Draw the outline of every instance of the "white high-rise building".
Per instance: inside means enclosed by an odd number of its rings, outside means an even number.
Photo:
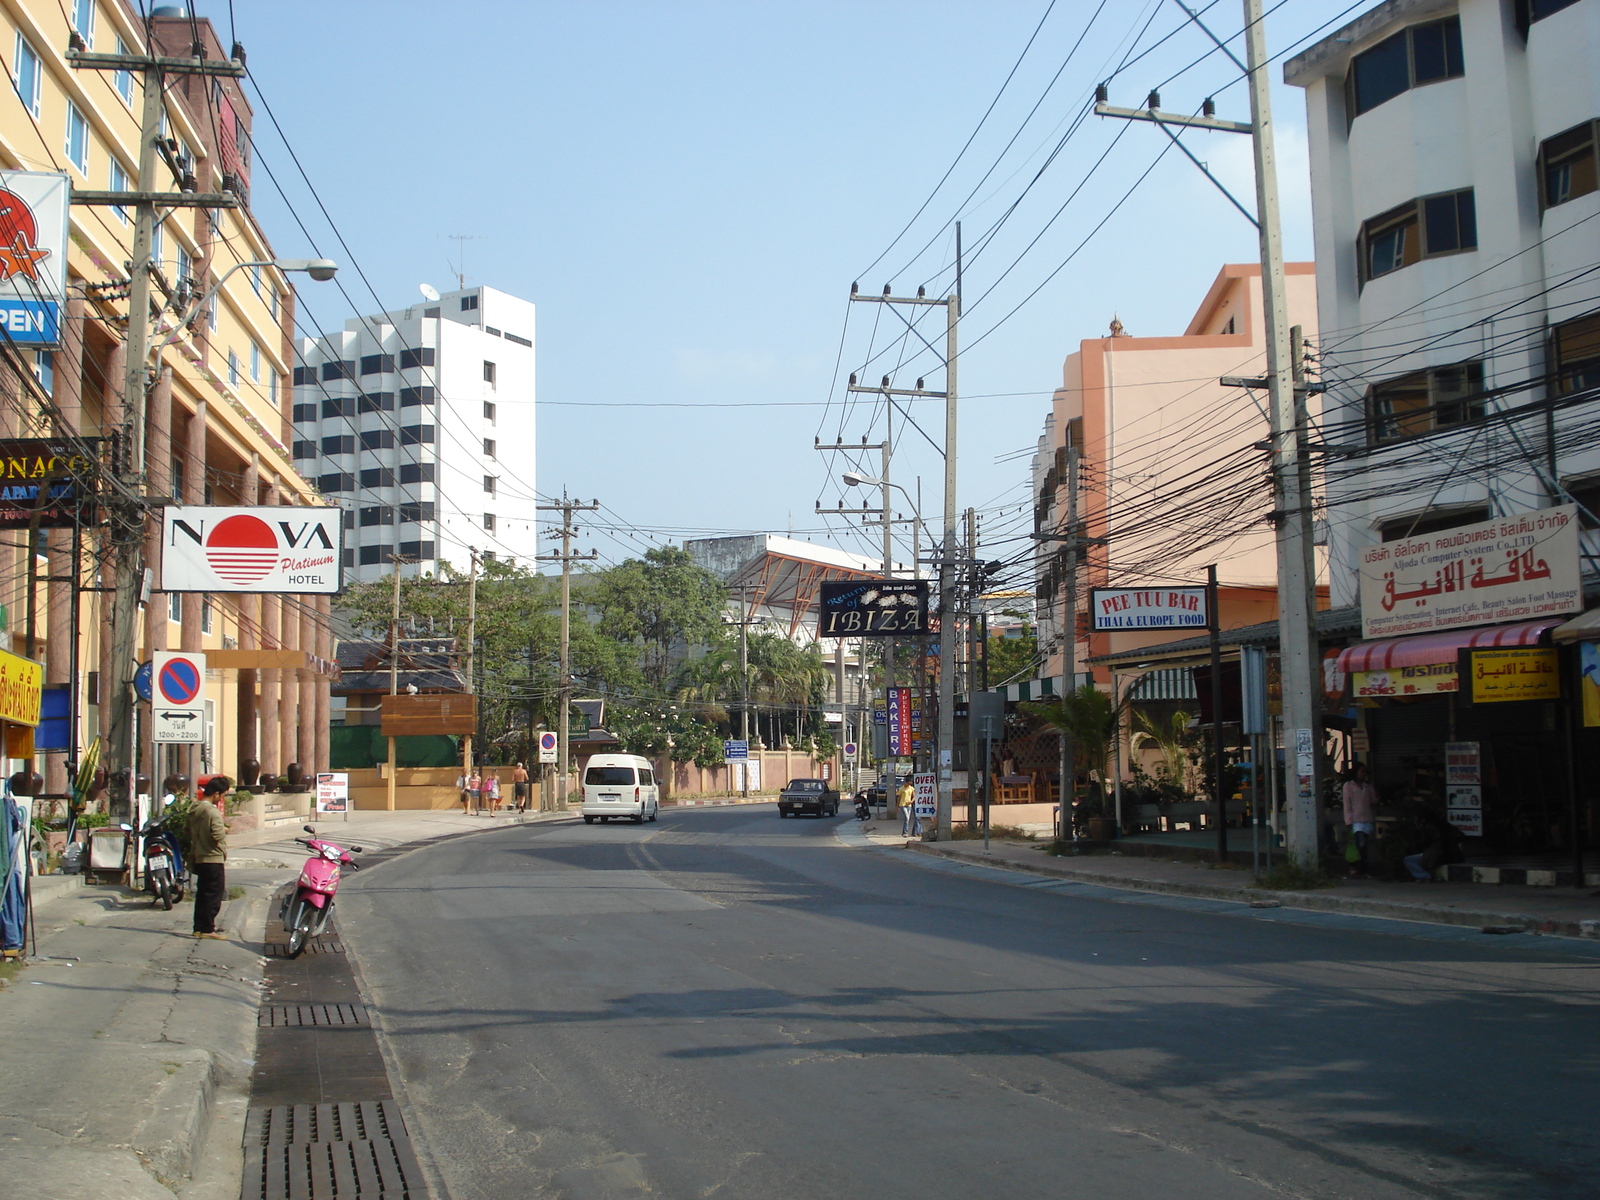
[[[535,305],[487,286],[456,291],[406,309],[350,320],[342,332],[300,341],[294,376],[294,456],[302,474],[345,510],[346,580],[366,582],[390,573],[392,554],[405,559],[404,575],[434,570],[441,561],[465,568],[471,547],[492,558],[531,561],[537,553],[535,478]]]

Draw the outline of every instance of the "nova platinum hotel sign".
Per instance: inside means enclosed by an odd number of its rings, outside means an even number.
[[[1579,611],[1583,608],[1579,560],[1579,524],[1576,505],[1566,505],[1391,541],[1360,550],[1358,560],[1363,637],[1369,639],[1528,619]]]
[[[163,509],[161,591],[307,594],[339,592],[341,579],[342,510],[334,507],[252,507],[174,506]]]

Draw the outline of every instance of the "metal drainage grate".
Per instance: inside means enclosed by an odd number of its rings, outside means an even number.
[[[331,939],[312,939],[307,942],[302,951],[303,955],[330,954],[342,954],[346,951],[341,941]],[[290,958],[288,943],[267,943],[266,952],[268,957]]]
[[[333,1028],[366,1027],[371,1025],[364,1005],[338,1003],[334,1004],[308,1004],[263,1006],[258,1013],[258,1027],[268,1028],[289,1027],[322,1027]]]
[[[392,1100],[316,1105],[277,1106],[249,1110],[245,1131],[246,1164],[240,1200],[348,1200],[349,1196],[378,1200],[425,1200],[427,1191],[403,1120]]]

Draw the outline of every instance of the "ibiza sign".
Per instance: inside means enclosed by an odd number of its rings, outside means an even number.
[[[330,507],[173,507],[163,509],[161,590],[171,592],[302,593],[336,593],[340,590],[342,547],[342,510]]]
[[[59,345],[62,305],[65,297],[70,183],[65,173],[0,171],[0,325],[11,342],[40,349]]]

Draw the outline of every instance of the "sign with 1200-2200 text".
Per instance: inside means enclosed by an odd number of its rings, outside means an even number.
[[[930,633],[928,616],[929,582],[925,580],[862,580],[847,582],[824,582],[820,584],[818,635],[824,637],[884,637],[924,635]]]

